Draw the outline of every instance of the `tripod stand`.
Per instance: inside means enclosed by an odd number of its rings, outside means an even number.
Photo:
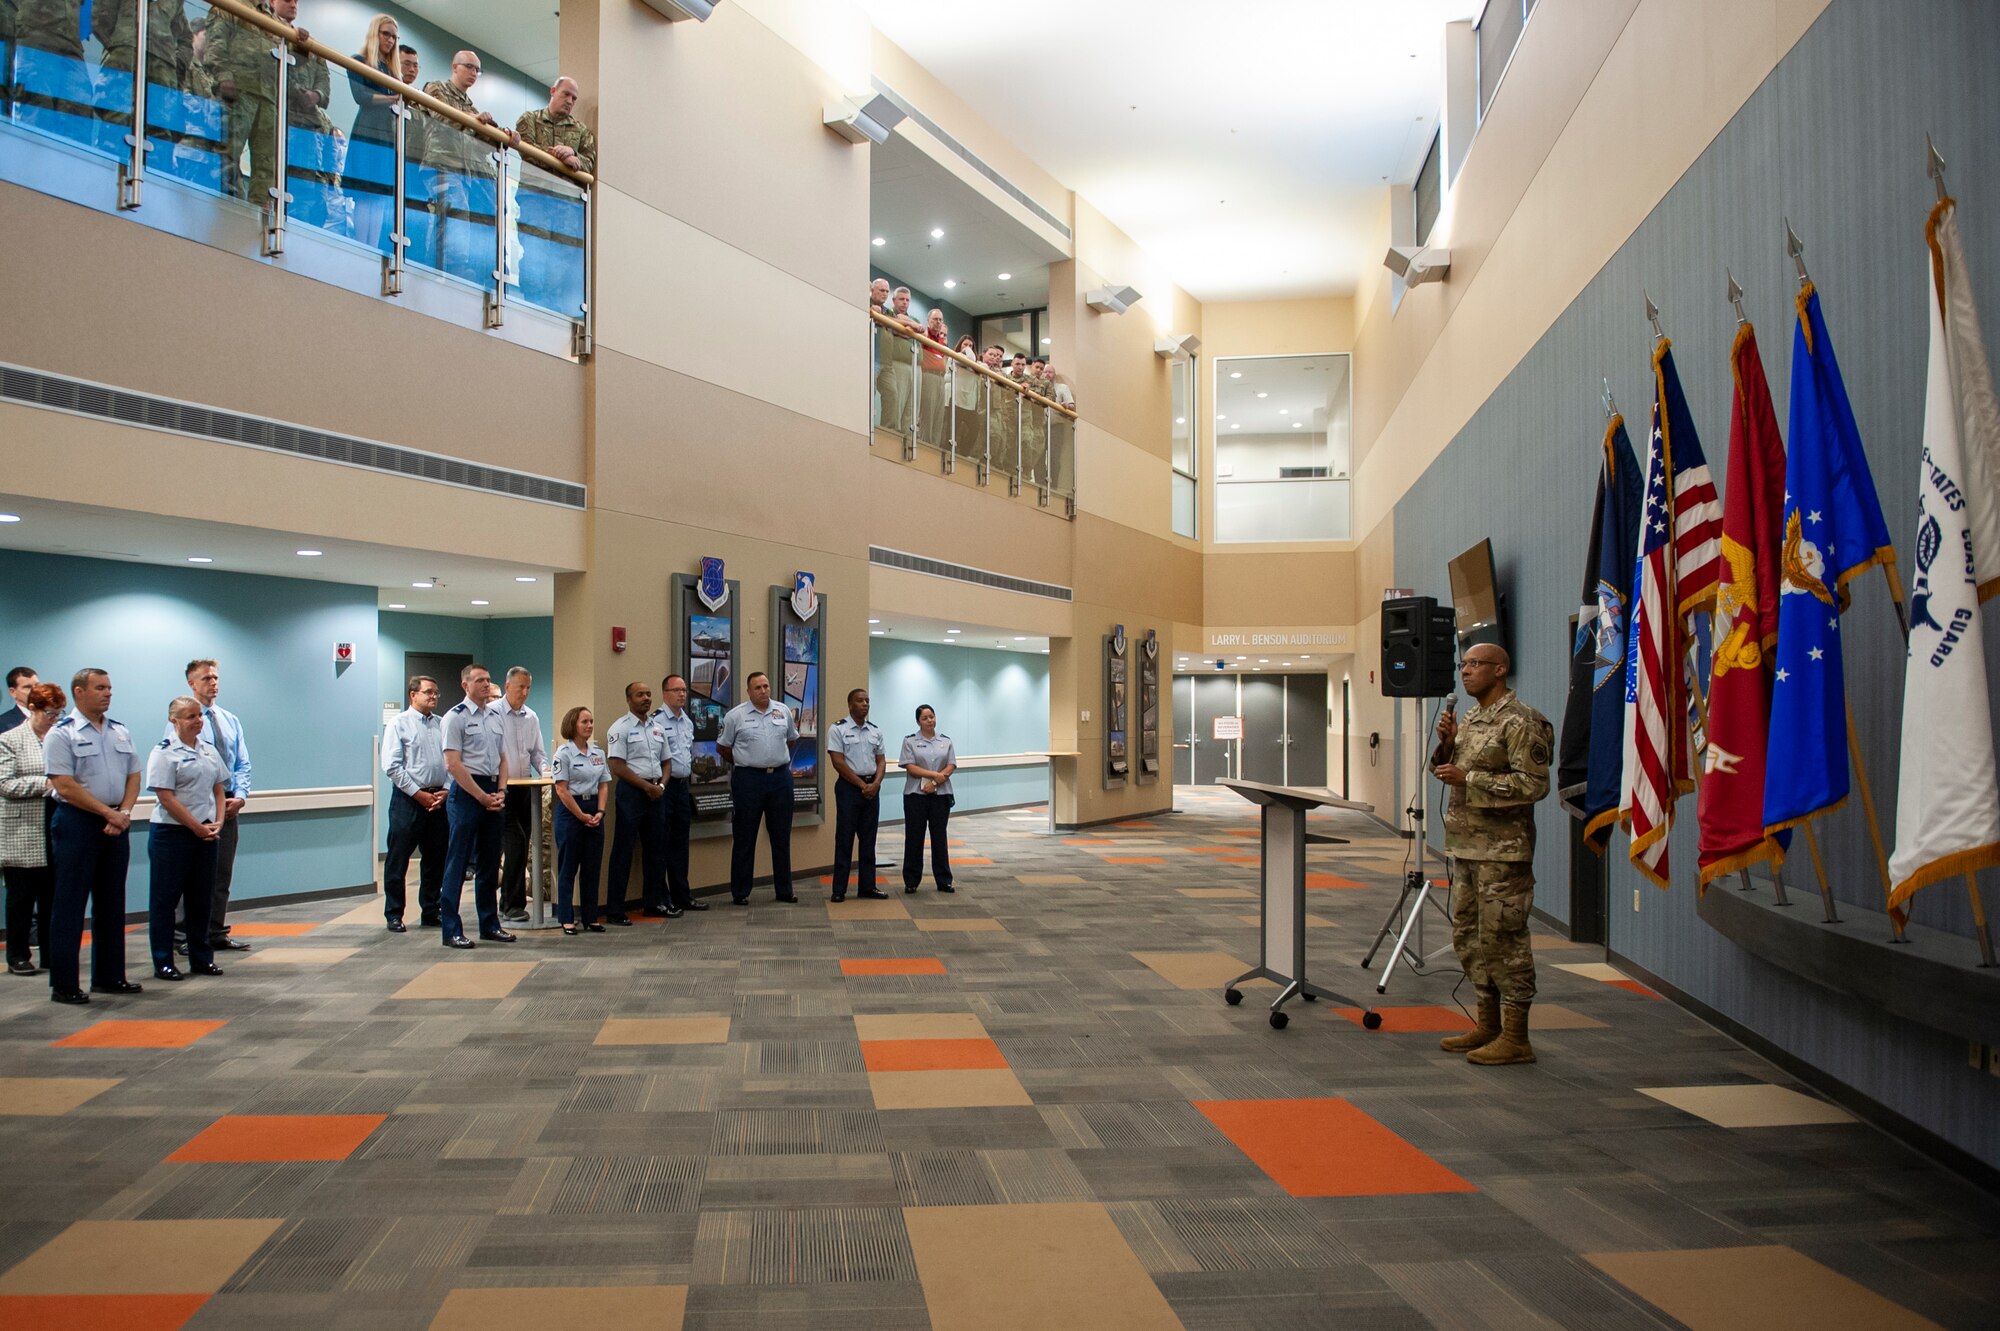
[[[1411,804],[1405,811],[1411,821],[1416,842],[1415,865],[1405,873],[1399,896],[1360,964],[1363,969],[1370,968],[1384,941],[1394,935],[1395,945],[1377,983],[1377,993],[1386,993],[1391,975],[1399,959],[1414,973],[1423,974],[1429,962],[1452,951],[1449,933],[1451,922],[1448,896],[1438,897],[1425,869],[1426,852],[1424,779],[1419,777]],[[1426,952],[1424,909],[1426,902],[1444,919],[1448,940],[1439,947]],[[1416,940],[1413,948],[1410,942],[1413,932]]]

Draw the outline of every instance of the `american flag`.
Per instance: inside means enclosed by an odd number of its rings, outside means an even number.
[[[1701,688],[1691,617],[1712,608],[1723,572],[1721,505],[1671,357],[1670,342],[1662,338],[1654,355],[1656,388],[1628,639],[1624,779],[1619,812],[1631,835],[1631,858],[1636,868],[1661,887],[1668,886],[1667,840],[1678,795],[1694,789],[1702,726]]]
[[[1630,834],[1630,857],[1635,867],[1658,886],[1668,886],[1668,837],[1676,794],[1671,749],[1682,729],[1674,695],[1681,675],[1674,653],[1680,636],[1674,611],[1673,510],[1668,487],[1668,464],[1657,404],[1650,439],[1628,634],[1623,779],[1619,813]]]

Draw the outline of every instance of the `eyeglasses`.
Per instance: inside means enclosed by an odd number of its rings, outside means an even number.
[[[455,69],[460,67],[469,69],[476,73],[484,72],[479,64],[467,62],[456,62],[455,60],[454,65]]]

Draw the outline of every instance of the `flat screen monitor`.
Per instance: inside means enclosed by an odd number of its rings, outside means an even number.
[[[1490,540],[1482,541],[1449,562],[1449,571],[1456,630],[1461,648],[1478,643],[1491,643],[1505,647],[1500,594],[1497,584]]]

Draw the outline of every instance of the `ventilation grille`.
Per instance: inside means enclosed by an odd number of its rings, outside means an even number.
[[[586,489],[581,485],[266,419],[138,393],[0,363],[0,400],[225,443],[269,450],[322,461],[577,509],[586,507]]]
[[[1065,602],[1073,601],[1073,591],[1067,587],[1021,578],[903,552],[870,546],[870,564],[929,575],[961,582]]]
[[[877,78],[872,78],[873,87],[914,121],[927,130],[970,166],[1015,200],[1053,228],[1067,240],[1073,238],[1070,227],[1014,184]]]

